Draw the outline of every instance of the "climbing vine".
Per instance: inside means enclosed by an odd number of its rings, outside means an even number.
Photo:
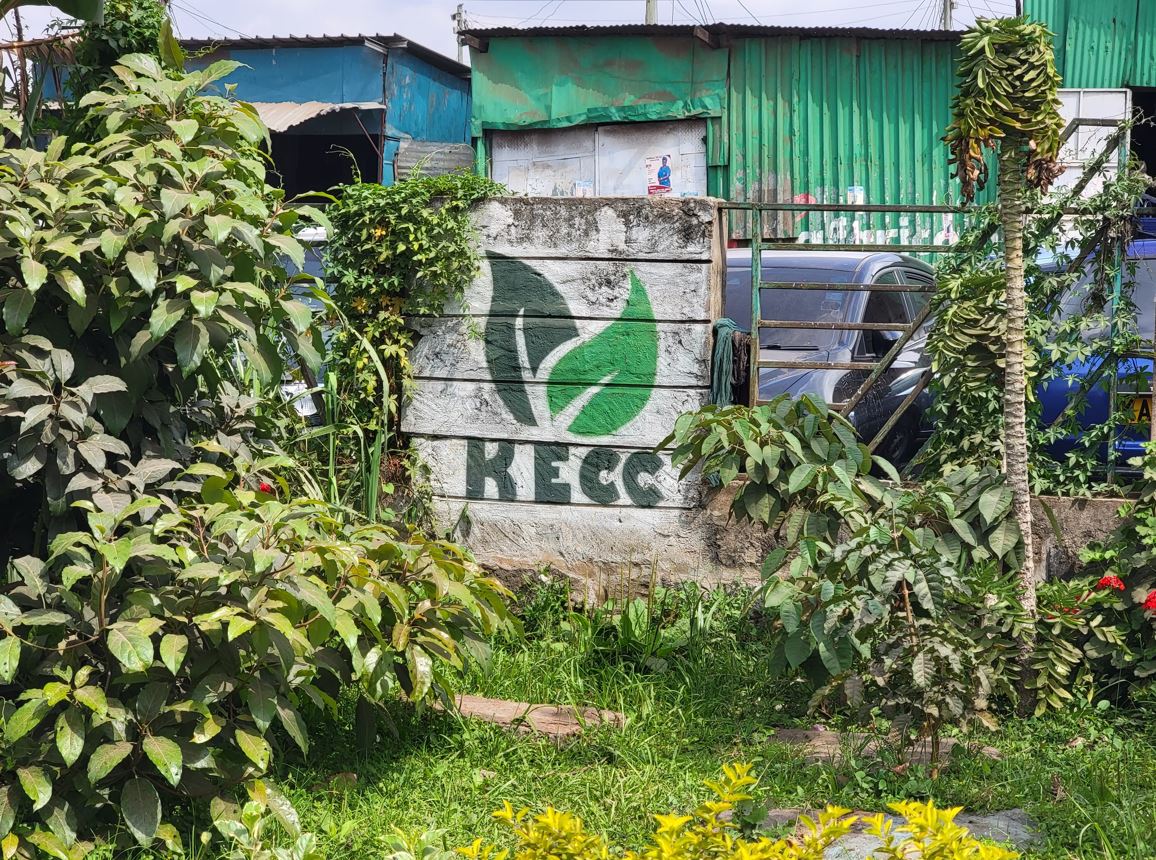
[[[345,316],[347,324],[337,329],[331,347],[344,400],[361,424],[375,427],[389,424],[412,381],[409,355],[417,333],[406,321],[440,315],[448,305],[461,304],[466,288],[479,271],[480,260],[469,216],[471,204],[504,191],[501,185],[472,174],[456,173],[439,176],[418,176],[387,186],[360,182],[341,189],[338,201],[327,210],[333,227],[328,244],[325,270],[335,304]],[[367,346],[376,351],[378,362]]]
[[[1108,385],[1112,373],[1093,371],[1078,379],[1071,365],[1109,368],[1138,346],[1136,310],[1131,300],[1133,267],[1128,265],[1125,251],[1133,233],[1133,211],[1152,180],[1133,162],[1093,197],[1073,199],[1071,195],[1035,196],[1029,203],[1025,261],[1029,314],[1027,328],[1028,425],[1031,486],[1035,492],[1089,494],[1105,488],[1103,448],[1112,432],[1129,421],[1118,402],[1110,404],[1108,420],[1093,428],[1080,428],[1079,417],[1089,392]],[[932,301],[935,322],[927,345],[935,373],[932,384],[935,433],[918,460],[926,472],[948,472],[962,465],[1000,465],[1002,454],[1003,327],[1006,320],[1001,266],[981,239],[991,234],[992,215],[981,213],[955,254],[940,266],[939,287]],[[1056,415],[1045,414],[1036,394],[1043,384],[1072,383],[1071,406]],[[1113,316],[1111,305],[1117,273],[1121,281],[1120,301]],[[1082,244],[1068,243],[1064,236],[1082,236]],[[1077,210],[1064,216],[1064,208]]]

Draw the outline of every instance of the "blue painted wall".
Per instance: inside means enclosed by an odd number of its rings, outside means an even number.
[[[383,57],[381,53],[363,45],[331,46],[219,49],[205,56],[190,60],[188,65],[193,68],[202,68],[219,59],[231,59],[246,65],[228,77],[226,81],[237,85],[236,95],[243,100],[261,102],[381,102],[383,95]]]
[[[270,48],[223,48],[189,61],[189,67],[202,68],[219,59],[230,59],[245,64],[228,77],[227,82],[236,85],[236,96],[250,102],[381,102],[386,102],[385,131],[387,136],[383,153],[383,184],[390,185],[395,179],[392,166],[402,137],[426,141],[469,143],[470,81],[445,71],[400,48],[389,49],[387,55],[361,45]],[[357,134],[361,129],[351,116],[322,117],[292,130],[291,134]],[[380,117],[364,112],[361,119],[373,133],[380,129]]]
[[[470,97],[469,80],[458,77],[400,49],[389,50],[386,72],[387,134],[427,141],[469,143]]]

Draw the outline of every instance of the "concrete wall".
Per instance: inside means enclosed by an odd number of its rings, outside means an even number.
[[[678,415],[708,401],[712,320],[718,316],[721,299],[721,249],[714,201],[703,199],[615,199],[503,198],[480,205],[475,218],[486,262],[468,291],[465,306],[420,326],[423,335],[414,352],[415,393],[404,414],[404,428],[430,467],[439,514],[486,564],[510,571],[535,569],[548,564],[593,581],[630,568],[680,576],[712,576],[718,565],[708,548],[699,482],[678,482],[666,455],[653,450],[671,430]]]
[[[720,313],[723,250],[713,201],[706,198],[502,198],[480,205],[474,214],[484,259],[481,273],[468,289],[464,307],[449,307],[445,316],[416,323],[422,335],[414,351],[415,391],[402,423],[430,470],[439,524],[469,546],[483,564],[513,578],[547,567],[570,576],[593,597],[648,581],[755,582],[774,537],[729,519],[733,488],[711,489],[695,475],[680,483],[665,453],[654,452],[681,414],[708,402],[711,360],[711,323]],[[1037,569],[1053,576],[1070,573],[1080,548],[1114,528],[1119,500],[1044,499],[1036,502]]]

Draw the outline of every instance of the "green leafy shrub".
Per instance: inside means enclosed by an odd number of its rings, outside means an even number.
[[[441,315],[448,304],[461,302],[465,289],[479,271],[479,257],[469,213],[472,203],[503,192],[503,186],[466,172],[436,176],[417,175],[387,187],[370,183],[358,183],[339,189],[339,197],[327,213],[332,224],[325,259],[327,277],[335,303],[350,324],[335,334],[333,348],[344,384],[343,395],[360,422],[370,424],[381,417],[379,405],[385,395],[393,413],[410,382],[411,370],[408,355],[416,337],[406,318]],[[391,390],[381,392],[382,381],[362,343],[362,337],[376,349],[387,369]]]
[[[776,530],[782,542],[764,563],[764,603],[774,614],[775,661],[780,670],[803,670],[818,686],[815,703],[838,692],[854,708],[874,707],[936,743],[942,726],[977,719],[991,723],[991,698],[1000,693],[1012,696],[1015,667],[1011,655],[1030,626],[1030,619],[1009,617],[986,608],[999,564],[1014,572],[1023,562],[1019,529],[1009,514],[1013,497],[1002,477],[992,469],[959,468],[943,479],[909,487],[901,484],[891,464],[868,453],[845,418],[806,397],[796,400],[783,396],[761,407],[708,407],[680,418],[672,436],[674,461],[686,475],[696,466],[729,482],[745,472],[731,503],[731,515]],[[873,467],[894,479],[889,485],[870,474]],[[992,605],[1013,606],[1006,596]]]
[[[333,709],[342,685],[354,684],[368,703],[399,691],[418,702],[447,694],[451,676],[488,633],[507,624],[504,588],[483,576],[458,547],[357,520],[338,507],[295,496],[311,477],[264,436],[261,403],[230,385],[235,360],[273,392],[286,354],[310,366],[320,363],[321,336],[282,261],[303,256],[292,230],[315,212],[287,207],[281,194],[265,185],[264,128],[248,106],[201,91],[237,66],[225,62],[188,75],[163,70],[153,57],[123,57],[113,83],[83,99],[104,136],[92,144],[58,136],[44,152],[11,148],[0,153],[0,305],[5,331],[0,337],[0,505],[12,512],[0,548],[6,579],[0,587],[0,826],[5,852],[79,858],[122,819],[122,838],[180,848],[173,807],[215,797],[215,827],[246,855],[265,856],[259,824],[267,807],[293,831],[291,809],[272,789],[253,782],[288,745],[308,750],[305,710]],[[234,786],[248,782],[251,796],[243,808],[228,800]],[[299,840],[286,856],[308,857],[309,843]]]
[[[1096,602],[1115,635],[1113,639],[1090,634],[1084,645],[1090,654],[1131,679],[1149,682],[1156,673],[1156,448],[1150,444],[1144,457],[1133,459],[1130,464],[1142,470],[1135,497],[1122,505],[1118,512],[1121,521],[1106,540],[1091,544],[1080,553],[1088,577],[1080,583],[1087,595],[1096,595]]]
[[[580,818],[552,807],[535,816],[527,809],[515,810],[508,804],[494,816],[510,826],[516,841],[514,849],[499,849],[478,840],[459,852],[470,860],[601,860],[614,855],[630,860],[702,860],[706,858],[731,858],[747,860],[823,860],[837,839],[848,834],[858,819],[839,807],[829,807],[815,819],[803,818],[804,832],[798,837],[779,839],[742,837],[732,819],[735,809],[753,798],[748,792],[755,783],[749,764],[727,765],[720,780],[707,783],[716,796],[688,815],[655,815],[658,826],[649,845],[639,850],[622,850],[609,846],[601,836],[587,832]],[[890,805],[905,821],[897,826],[882,814],[865,819],[867,833],[878,837],[882,844],[869,855],[877,860],[1015,860],[1019,855],[996,846],[982,844],[953,822],[960,809],[939,810],[933,803],[903,802]]]

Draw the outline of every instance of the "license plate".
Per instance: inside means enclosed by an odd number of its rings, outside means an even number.
[[[1136,397],[1131,400],[1130,409],[1133,424],[1151,424],[1151,397]]]

